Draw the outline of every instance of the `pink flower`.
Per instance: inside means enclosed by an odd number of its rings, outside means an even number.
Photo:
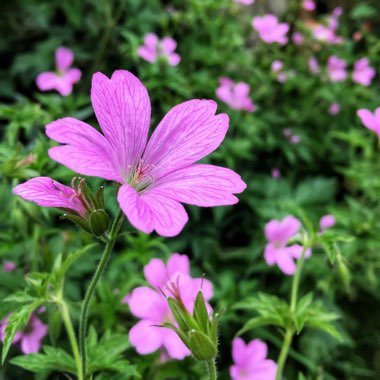
[[[3,268],[5,272],[11,272],[16,268],[16,264],[15,263],[10,261],[6,261],[5,263],[4,261]]]
[[[301,45],[304,41],[304,36],[299,32],[294,32],[292,36],[292,40],[295,45]]]
[[[159,40],[157,35],[153,33],[148,33],[144,38],[144,45],[138,48],[138,55],[143,59],[151,63],[155,63],[159,57],[163,57],[167,59],[169,65],[173,66],[177,66],[181,59],[180,55],[174,52],[177,46],[176,41],[170,37],[165,37],[161,40]]]
[[[379,107],[372,113],[366,109],[358,109],[357,114],[361,120],[361,121],[365,127],[375,132],[380,139],[380,107]]]
[[[352,78],[354,82],[361,84],[365,86],[369,86],[371,83],[376,74],[376,72],[374,68],[369,66],[369,60],[366,58],[362,58],[355,62],[354,67],[354,71],[352,75]]]
[[[59,47],[55,53],[55,57],[57,72],[44,72],[39,74],[36,79],[36,84],[40,91],[46,91],[55,90],[63,96],[71,94],[73,88],[73,84],[79,81],[81,77],[81,71],[77,68],[70,68],[73,62],[74,58],[74,54],[70,49],[63,47]]]
[[[276,73],[282,70],[283,66],[283,62],[279,60],[274,60],[272,63],[271,68],[272,72]]]
[[[303,249],[302,245],[296,244],[287,246],[290,239],[297,234],[302,225],[299,220],[292,216],[288,216],[281,221],[272,220],[265,225],[265,233],[268,243],[265,248],[264,257],[267,264],[272,266],[276,263],[282,272],[287,275],[293,275],[296,270],[296,265],[293,259],[300,259]],[[305,257],[309,257],[311,255],[311,251],[307,250]]]
[[[261,39],[268,44],[273,43],[285,44],[289,41],[286,35],[289,29],[289,25],[286,23],[279,23],[277,17],[271,14],[269,14],[262,16],[257,16],[253,18],[252,23],[253,28],[258,32]]]
[[[334,102],[334,103],[331,104],[328,111],[329,113],[330,114],[334,116],[338,114],[340,112],[341,108],[339,103]]]
[[[25,354],[35,353],[39,351],[41,347],[41,342],[43,338],[47,335],[48,329],[47,325],[43,324],[36,316],[32,315],[31,316],[26,326],[23,331],[17,332],[12,343],[15,344],[21,341],[21,351]],[[5,330],[7,323],[8,317],[5,317],[0,323],[0,338],[3,342],[5,338]]]
[[[319,65],[317,59],[314,57],[310,57],[308,61],[308,63],[309,69],[311,73],[315,74],[319,73]]]
[[[304,0],[303,3],[303,8],[308,11],[313,11],[316,7],[314,1],[315,0]]]
[[[252,101],[249,97],[250,87],[247,83],[243,82],[234,83],[231,79],[227,78],[220,78],[219,83],[220,84],[216,91],[218,98],[227,104],[231,109],[236,110],[244,110],[248,112],[253,112],[256,108]]]
[[[100,72],[93,75],[91,97],[93,106],[103,134],[82,121],[72,118],[63,118],[49,124],[46,128],[46,135],[62,144],[48,150],[51,158],[82,175],[95,176],[120,183],[118,194],[119,205],[134,227],[146,233],[150,233],[155,229],[161,236],[175,236],[180,232],[188,220],[188,216],[181,202],[204,207],[209,207],[235,204],[239,200],[234,194],[241,192],[247,187],[238,174],[226,168],[205,164],[194,164],[215,150],[223,140],[228,129],[229,119],[226,114],[215,115],[217,104],[210,100],[192,100],[179,104],[168,112],[148,140],[150,121],[150,99],[147,91],[139,79],[129,72],[120,70],[113,73],[111,80]],[[15,188],[15,192],[24,198],[48,207],[67,207],[69,201],[63,202],[66,206],[56,205],[57,199],[56,193],[52,192],[57,187],[50,184],[43,186],[39,184],[40,179],[35,183],[28,182]],[[64,193],[70,190],[59,188]]]
[[[129,338],[131,343],[136,349],[139,354],[148,354],[160,349],[171,358],[180,360],[189,355],[191,353],[173,330],[166,328],[160,327],[163,323],[168,322],[176,324],[175,320],[171,312],[166,299],[161,292],[170,294],[173,284],[178,287],[181,298],[186,308],[192,313],[197,292],[202,289],[203,295],[207,302],[213,295],[212,284],[207,280],[200,278],[192,278],[190,275],[190,266],[188,256],[175,253],[171,255],[166,265],[162,260],[154,258],[145,266],[144,271],[145,277],[151,287],[146,286],[134,289],[130,295],[128,302],[132,314],[141,319],[137,324],[133,326],[129,333]]]
[[[237,3],[245,5],[250,5],[254,3],[256,1],[254,0],[234,0],[235,3]]]
[[[290,142],[293,144],[297,144],[301,141],[301,137],[298,135],[292,135],[290,138]]]
[[[271,171],[271,174],[273,178],[279,178],[281,177],[281,173],[279,169],[275,168],[274,167]]]
[[[292,136],[293,132],[291,128],[285,128],[283,131],[284,136],[289,138],[290,137]]]
[[[327,67],[328,74],[330,78],[331,81],[336,82],[343,81],[345,80],[347,76],[346,67],[346,61],[342,59],[340,59],[335,56],[330,56],[328,60]]]
[[[321,231],[324,231],[334,226],[336,222],[335,218],[333,215],[327,214],[329,215],[324,215],[320,220],[320,227]]]
[[[17,186],[13,189],[13,193],[21,197],[26,200],[31,201],[43,207],[53,207],[71,210],[83,217],[86,215],[86,210],[80,199],[80,195],[75,190],[75,189],[64,185],[48,177],[37,177],[32,179],[31,179],[24,183]]]
[[[277,368],[276,364],[273,360],[267,359],[268,349],[265,343],[258,339],[253,340],[246,345],[242,338],[236,337],[232,343],[232,355],[234,363],[230,368],[230,375],[233,380],[275,380]]]

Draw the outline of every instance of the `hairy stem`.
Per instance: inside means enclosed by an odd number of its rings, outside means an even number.
[[[105,267],[111,254],[119,231],[123,220],[123,214],[121,210],[120,210],[113,223],[104,251],[97,267],[94,275],[91,281],[83,302],[80,320],[79,334],[79,338],[81,358],[82,365],[83,371],[83,378],[86,379],[87,365],[86,338],[87,329],[88,325],[88,317],[89,307],[93,297],[95,290],[100,279],[103,273],[104,273]]]
[[[212,380],[217,380],[217,372],[216,368],[215,359],[210,359],[212,360],[208,360],[207,362],[209,373],[209,379]]]

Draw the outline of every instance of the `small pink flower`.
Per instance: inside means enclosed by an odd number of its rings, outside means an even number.
[[[331,104],[328,111],[329,113],[330,114],[334,116],[338,114],[339,113],[341,109],[340,104],[335,102]]]
[[[5,261],[7,262],[4,262],[3,266],[3,270],[6,272],[11,272],[16,268],[16,264],[15,263],[10,261]]]
[[[314,57],[310,57],[308,61],[308,63],[309,69],[311,73],[315,74],[319,73],[320,69],[319,70],[319,65],[317,59]]]
[[[31,316],[26,326],[23,331],[17,332],[12,343],[15,344],[21,341],[21,351],[25,354],[35,353],[39,351],[41,347],[41,342],[43,338],[47,335],[48,329],[47,325],[43,324],[35,315],[31,315]],[[0,338],[3,342],[5,338],[5,329],[7,325],[8,315],[0,323]]]
[[[330,56],[327,63],[327,70],[331,81],[336,82],[343,81],[347,78],[346,65],[346,61],[342,59],[340,59],[335,56]]]
[[[301,137],[298,135],[292,135],[290,138],[290,142],[293,144],[297,144],[301,141]]]
[[[236,204],[239,200],[234,194],[240,193],[247,187],[238,174],[224,167],[196,163],[217,148],[225,138],[229,125],[229,117],[225,114],[216,114],[217,105],[214,101],[196,99],[184,102],[174,107],[168,112],[148,139],[151,119],[151,107],[148,91],[137,77],[125,70],[116,70],[110,78],[99,72],[93,75],[91,95],[92,104],[102,132],[79,120],[68,117],[57,120],[46,126],[46,134],[52,139],[62,144],[49,149],[49,154],[52,159],[83,175],[94,176],[120,183],[117,198],[121,209],[134,227],[146,233],[150,233],[154,230],[162,236],[177,236],[188,221],[188,216],[182,202],[203,207],[210,207]],[[47,207],[68,207],[80,212],[69,200],[75,201],[75,197],[63,200],[60,191],[66,196],[70,189],[60,188],[57,183],[45,177],[41,177],[17,186],[14,192],[26,199]]]
[[[296,265],[293,259],[300,259],[303,249],[302,245],[296,244],[287,246],[290,239],[297,234],[302,225],[299,220],[292,216],[288,216],[281,221],[272,220],[265,225],[265,233],[268,243],[265,248],[264,257],[267,264],[272,266],[276,264],[285,275],[293,275],[296,270]],[[307,250],[305,257],[309,257],[311,255],[311,251]]]
[[[292,40],[294,44],[298,46],[299,45],[301,45],[304,41],[304,36],[299,32],[294,32],[292,36]]]
[[[268,349],[265,343],[258,339],[253,340],[246,345],[242,338],[236,337],[232,343],[232,356],[234,364],[230,368],[230,375],[233,380],[275,380],[277,368],[276,364],[273,360],[267,359]]]
[[[281,173],[279,169],[275,168],[274,167],[271,171],[271,174],[273,178],[279,178],[281,177]]]
[[[73,52],[69,49],[64,47],[59,47],[55,53],[55,57],[57,72],[44,72],[39,74],[36,79],[36,84],[40,91],[46,91],[55,90],[63,96],[71,94],[74,84],[80,80],[81,76],[81,71],[77,68],[70,68],[74,60],[74,56]]]
[[[354,71],[352,75],[352,78],[354,82],[361,84],[365,86],[369,86],[371,83],[376,74],[376,72],[374,68],[369,66],[369,60],[366,58],[362,58],[355,62],[354,67]]]
[[[279,23],[277,17],[271,14],[268,14],[263,16],[257,16],[253,18],[252,23],[253,28],[259,33],[259,36],[264,42],[269,44],[274,43],[278,43],[282,45],[287,43],[289,39],[285,36],[289,30],[289,25],[286,23]]]
[[[250,87],[247,83],[243,82],[234,83],[231,79],[227,78],[220,78],[219,82],[219,86],[216,91],[217,97],[228,105],[231,109],[238,110],[244,110],[248,112],[253,112],[257,108],[249,97]]]
[[[143,59],[151,63],[155,63],[159,57],[163,57],[167,59],[169,65],[173,66],[177,66],[181,59],[180,55],[174,52],[177,46],[176,41],[170,37],[164,37],[161,41],[155,33],[148,33],[144,38],[144,45],[138,48],[138,55]]]
[[[361,121],[365,127],[375,132],[380,139],[380,107],[378,107],[373,113],[370,111],[366,109],[358,109],[357,114],[361,120]]]
[[[320,220],[320,228],[322,232],[332,227],[336,224],[336,220],[334,216],[329,214],[328,215],[324,215]]]
[[[303,8],[308,11],[313,11],[316,7],[314,0],[304,0],[303,3]]]
[[[276,73],[282,70],[283,66],[283,62],[279,60],[274,60],[272,63],[271,68],[272,72]]]
[[[254,0],[234,0],[235,3],[237,3],[245,5],[250,5],[254,3],[256,1]]]
[[[159,259],[153,259],[144,267],[144,274],[146,279],[151,287],[146,286],[134,289],[130,295],[128,302],[131,312],[135,316],[141,319],[137,324],[132,327],[129,333],[129,338],[131,343],[136,349],[139,354],[148,354],[160,349],[171,358],[181,360],[191,353],[173,330],[159,326],[166,322],[176,324],[175,320],[171,312],[166,299],[162,293],[170,293],[171,283],[178,285],[179,292],[182,300],[188,311],[192,313],[196,296],[201,289],[206,302],[213,296],[212,285],[208,280],[201,278],[192,278],[190,275],[190,264],[187,256],[175,253],[171,255],[166,265]]]
[[[292,136],[293,132],[291,128],[285,128],[283,131],[284,136],[290,138]]]

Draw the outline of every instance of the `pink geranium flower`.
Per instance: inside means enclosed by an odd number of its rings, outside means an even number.
[[[248,112],[253,112],[256,108],[252,101],[249,97],[250,87],[247,83],[243,82],[234,83],[231,79],[223,77],[224,78],[220,78],[219,83],[220,84],[216,91],[218,98],[227,104],[231,108],[234,110],[244,110]]]
[[[163,351],[164,356],[180,360],[190,355],[190,352],[175,332],[168,328],[160,327],[163,323],[168,322],[177,325],[171,312],[166,299],[162,293],[170,295],[173,284],[178,287],[179,293],[184,304],[188,311],[192,313],[196,296],[199,290],[202,290],[206,302],[213,296],[212,285],[208,280],[200,278],[192,278],[190,275],[190,266],[188,256],[176,253],[171,255],[166,265],[159,259],[153,259],[144,267],[144,275],[150,286],[140,287],[133,290],[127,301],[133,315],[141,319],[137,324],[132,327],[129,333],[129,338],[131,343],[136,349],[139,354],[148,354],[158,350]]]
[[[279,23],[277,17],[271,14],[268,14],[263,16],[257,16],[253,18],[252,23],[253,28],[258,32],[261,39],[265,42],[269,44],[274,43],[278,43],[282,45],[287,43],[288,39],[286,35],[289,29],[289,25],[286,23]]]
[[[93,75],[91,97],[93,106],[103,134],[82,121],[72,118],[64,118],[53,122],[46,127],[46,135],[62,144],[49,150],[50,157],[82,175],[95,176],[120,183],[118,194],[119,205],[133,226],[147,234],[155,230],[162,236],[175,236],[181,231],[189,218],[181,202],[204,207],[209,207],[234,204],[239,201],[234,194],[242,192],[246,186],[238,174],[226,168],[212,165],[195,163],[215,150],[223,140],[228,129],[229,119],[226,114],[215,115],[217,104],[210,100],[192,100],[179,104],[168,112],[148,140],[150,121],[150,102],[148,92],[139,79],[129,72],[120,70],[113,73],[111,80],[100,72]],[[40,179],[16,187],[15,192],[26,199],[48,207],[67,207],[56,205],[56,193],[52,197],[52,190],[57,186],[47,185],[41,186]],[[65,193],[68,189],[61,190]]]
[[[303,3],[303,8],[308,11],[313,11],[316,7],[314,0],[304,0]]]
[[[151,63],[155,63],[159,57],[165,58],[171,66],[177,66],[181,59],[180,55],[174,52],[177,46],[176,41],[170,37],[164,37],[161,41],[155,33],[148,33],[144,38],[144,45],[138,48],[138,55],[143,59]]]
[[[313,34],[314,38],[322,42],[325,42],[329,44],[340,44],[344,41],[342,37],[336,35],[337,30],[339,25],[339,18],[342,13],[342,8],[338,7],[333,10],[332,14],[329,19],[327,26],[323,25],[319,25],[314,29]]]
[[[35,353],[39,351],[41,347],[41,342],[43,338],[47,335],[48,329],[47,325],[43,324],[36,316],[32,315],[31,316],[26,326],[23,331],[17,332],[12,343],[13,344],[21,343],[21,351],[25,354]],[[5,330],[7,323],[8,317],[5,317],[0,323],[0,338],[3,342],[5,338]]]
[[[328,110],[329,114],[334,116],[336,115],[340,112],[341,108],[339,103],[338,103],[335,102],[331,104]]]
[[[332,227],[336,224],[336,220],[334,216],[329,214],[325,215],[320,219],[320,228],[322,232]]]
[[[319,73],[320,69],[319,70],[319,65],[317,59],[314,57],[310,57],[308,61],[308,63],[309,69],[311,73],[315,74]]]
[[[63,96],[71,94],[73,88],[73,84],[79,81],[81,77],[81,71],[77,68],[71,68],[74,58],[74,53],[69,49],[64,47],[60,47],[56,50],[55,55],[56,66],[57,72],[44,72],[39,74],[36,79],[36,84],[40,91],[46,91],[55,90]]]
[[[233,380],[275,380],[277,368],[276,364],[273,360],[267,359],[267,346],[265,343],[258,339],[253,340],[246,345],[242,338],[236,337],[232,343],[232,355],[234,363],[230,368],[230,375]]]
[[[235,3],[237,3],[245,5],[250,5],[254,3],[256,1],[254,0],[234,0]]]
[[[281,176],[281,171],[277,168],[273,168],[271,171],[271,176],[274,178],[280,178]]]
[[[292,40],[294,44],[298,46],[299,45],[301,45],[304,41],[304,37],[302,33],[298,32],[294,32],[292,35]]]
[[[11,272],[16,268],[16,264],[15,263],[10,261],[6,261],[5,263],[4,261],[3,268],[5,272]]]
[[[265,248],[264,257],[267,264],[271,266],[277,264],[282,272],[287,275],[293,275],[296,270],[296,265],[293,259],[300,259],[303,249],[302,245],[296,244],[289,246],[288,245],[289,240],[298,233],[301,227],[301,224],[299,220],[292,216],[288,216],[281,221],[272,220],[265,225],[265,233],[268,243]],[[305,255],[305,257],[309,257],[312,251],[308,250]]]
[[[369,86],[372,82],[372,81],[376,74],[376,72],[374,68],[369,66],[369,60],[366,58],[362,58],[355,62],[354,67],[354,71],[352,75],[352,78],[354,82],[361,84],[365,86]]]
[[[330,56],[327,63],[327,71],[331,81],[336,82],[343,81],[347,78],[346,65],[346,61],[335,56]]]
[[[373,113],[370,111],[366,109],[358,109],[357,114],[361,120],[361,121],[365,127],[375,132],[380,139],[380,107],[378,107]]]

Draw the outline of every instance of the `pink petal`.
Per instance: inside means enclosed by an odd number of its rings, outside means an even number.
[[[239,337],[237,337],[233,339],[232,344],[232,356],[234,363],[240,366],[244,366],[249,364],[249,357],[247,357],[246,352],[246,345],[243,339]]]
[[[176,236],[182,230],[188,219],[186,212],[181,204],[167,197],[155,189],[147,191],[140,196],[133,188],[128,185],[124,185],[119,189],[118,198],[119,204],[133,226],[138,229],[146,233],[150,233],[155,229],[160,236]]]
[[[41,347],[41,341],[32,336],[26,335],[22,337],[21,342],[21,351],[25,354],[35,353],[39,351]]]
[[[252,380],[256,379],[265,380],[274,380],[276,376],[277,368],[277,364],[272,360],[263,360],[256,364],[255,368],[254,369],[251,374],[252,374]]]
[[[168,55],[168,59],[169,65],[173,66],[177,66],[180,62],[181,60],[181,56],[179,54],[175,53],[170,53],[172,54]]]
[[[126,180],[129,176],[130,169],[138,165],[146,144],[150,122],[150,115],[151,111],[149,95],[146,89],[139,79],[130,72],[122,70],[117,70],[113,74],[110,80],[100,72],[93,75],[91,94],[92,104],[97,118],[105,136],[112,147],[113,147],[115,160],[122,177]]]
[[[18,195],[24,199],[35,203],[44,207],[53,207],[71,209],[84,216],[86,212],[81,202],[74,196],[75,194],[72,188],[66,186],[59,183],[48,177],[37,177],[17,186],[12,190],[14,194]]]
[[[277,264],[280,269],[284,274],[289,275],[293,275],[296,271],[296,265],[293,258],[287,248],[281,250],[277,256]]]
[[[169,55],[175,51],[177,44],[175,40],[173,38],[169,37],[166,37],[161,40],[160,45],[161,48],[164,53],[169,56]]]
[[[144,43],[146,47],[150,50],[156,50],[159,40],[156,34],[152,33],[148,33],[144,38]]]
[[[72,118],[64,118],[54,121],[46,126],[46,133],[48,137],[64,145],[59,146],[49,149],[49,156],[54,160],[66,166],[72,170],[83,175],[95,176],[110,180],[121,182],[122,180],[119,174],[113,164],[115,160],[109,150],[109,144],[103,135],[89,125],[79,120]]]
[[[67,96],[71,94],[73,89],[73,86],[71,82],[67,80],[63,77],[58,77],[55,88],[60,95],[65,96]]]
[[[195,297],[201,289],[203,296],[207,302],[209,300],[213,297],[213,287],[212,283],[208,280],[204,278],[197,278],[193,279],[193,286],[195,290]]]
[[[294,245],[287,247],[286,248],[288,255],[292,256],[294,258],[298,259],[301,257],[304,247],[298,244],[294,244]],[[307,258],[311,256],[311,249],[307,249],[305,253],[305,258]]]
[[[361,121],[365,127],[376,132],[378,129],[379,128],[378,125],[380,125],[375,117],[375,115],[368,110],[366,109],[359,109],[357,112],[357,114],[361,120]]]
[[[60,47],[55,51],[56,66],[59,71],[64,72],[72,65],[74,59],[74,55],[72,51],[69,49],[64,47]]]
[[[216,93],[217,97],[224,102],[229,105],[232,104],[233,100],[233,97],[232,92],[230,87],[223,85],[218,88],[217,87]]]
[[[152,165],[151,175],[157,180],[163,176],[180,169],[197,161],[206,156],[216,149],[223,140],[228,129],[229,119],[226,114],[215,115],[217,105],[214,101],[206,100],[192,100],[180,104],[171,109],[166,115],[155,130],[149,141],[143,156],[143,161]]]
[[[71,68],[73,69],[69,69],[64,75],[63,78],[68,82],[72,84],[73,84],[79,81],[81,77],[82,73],[80,72],[82,71],[77,68]]]
[[[258,339],[254,339],[254,340],[250,342],[247,346],[247,350],[249,353],[250,359],[252,362],[256,362],[256,363],[266,359],[268,351],[267,346],[267,344],[262,341]]]
[[[267,264],[270,266],[274,265],[276,263],[278,250],[272,243],[268,243],[265,248],[264,254],[264,258]]]
[[[166,349],[168,354],[171,358],[179,360],[183,360],[186,356],[190,356],[191,354],[189,350],[177,335],[174,331],[167,329],[164,330],[165,333],[163,341],[163,345],[165,349]]]
[[[180,273],[188,275],[190,275],[190,264],[188,256],[179,254],[177,253],[173,253],[168,260],[167,265],[167,271],[170,277],[176,273]]]
[[[138,287],[133,290],[130,295],[128,302],[132,314],[137,317],[144,319],[148,319],[156,324],[162,323],[165,317],[165,315],[169,313],[169,308],[166,300],[164,296],[159,292],[148,287]]]
[[[33,337],[34,339],[39,340],[40,340],[47,335],[48,331],[48,326],[41,322],[42,321],[33,315],[32,315],[30,320],[29,323],[32,327],[32,331],[29,335]]]
[[[151,63],[152,63],[156,62],[157,58],[157,53],[155,50],[151,50],[144,46],[140,46],[137,51],[139,57]]]
[[[133,345],[138,353],[143,355],[151,353],[155,351],[160,348],[163,343],[167,329],[162,328],[153,326],[154,323],[148,320],[141,320],[129,330],[129,338],[131,345]]]
[[[236,84],[234,88],[234,92],[236,97],[242,99],[242,98],[246,98],[249,94],[250,90],[250,86],[246,83],[242,82],[240,82]]]
[[[281,222],[273,220],[266,224],[265,228],[265,232],[267,239],[271,242],[277,241],[285,243],[298,232],[301,226],[300,221],[296,218],[292,216],[288,216],[281,221]]]
[[[38,75],[36,79],[36,84],[39,90],[42,91],[48,91],[56,89],[56,86],[58,82],[59,78],[57,74],[53,72],[43,72]]]
[[[168,279],[168,274],[165,265],[161,259],[153,258],[144,268],[144,275],[149,284],[153,286],[154,287],[161,287]]]
[[[238,174],[229,169],[212,165],[200,164],[195,164],[176,171],[162,178],[154,183],[154,187],[158,189],[169,197],[180,202],[186,203],[198,206],[207,207],[236,204],[239,200],[232,194],[240,193],[247,187]]]

